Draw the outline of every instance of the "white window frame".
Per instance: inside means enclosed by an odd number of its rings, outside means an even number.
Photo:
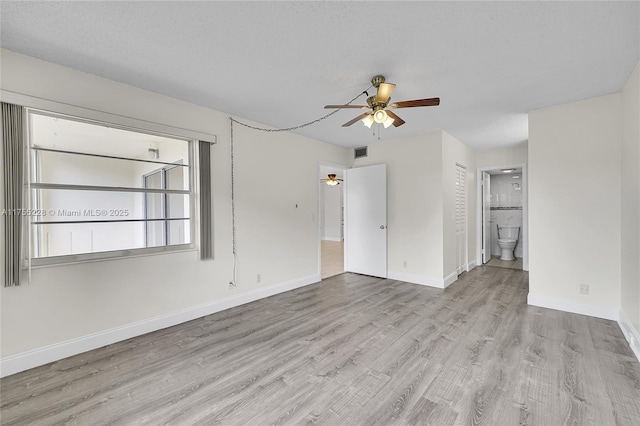
[[[64,189],[101,190],[112,192],[137,192],[142,193],[155,192],[184,194],[189,196],[189,224],[190,242],[185,244],[168,245],[153,247],[124,249],[118,250],[45,257],[34,257],[33,237],[32,233],[35,223],[47,222],[31,217],[25,221],[28,244],[27,251],[28,255],[27,265],[34,268],[55,265],[96,261],[190,251],[195,251],[197,246],[196,238],[197,234],[196,229],[198,219],[196,205],[196,175],[198,170],[196,148],[199,140],[178,135],[132,127],[99,120],[88,119],[61,113],[34,108],[26,108],[26,145],[28,209],[33,210],[34,198],[32,194],[32,189]],[[31,133],[32,125],[32,118],[33,114],[48,116],[103,127],[108,127],[150,135],[165,137],[185,141],[188,145],[188,156],[189,164],[181,167],[189,167],[189,191],[167,190],[151,190],[147,188],[115,188],[90,185],[48,184],[33,182],[33,174],[31,169],[34,165],[37,150],[33,150]],[[113,158],[133,161],[154,162],[166,166],[174,163],[110,156],[99,156],[105,158]],[[136,221],[145,222],[149,219],[140,219]],[[51,220],[51,224],[59,223]],[[115,224],[121,221],[113,220]]]

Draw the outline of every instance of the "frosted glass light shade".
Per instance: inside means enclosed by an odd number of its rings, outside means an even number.
[[[385,110],[378,110],[374,113],[373,118],[376,123],[384,123],[386,119],[387,121],[388,116]]]
[[[361,120],[366,127],[371,128],[372,124],[373,124],[374,120],[372,115],[367,115],[366,117]]]

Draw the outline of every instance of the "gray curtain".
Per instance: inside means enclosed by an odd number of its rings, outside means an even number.
[[[22,243],[23,215],[18,212],[23,208],[24,188],[24,118],[25,113],[23,107],[2,102],[2,136],[4,183],[4,208],[7,212],[3,216],[5,241],[4,272],[5,270],[4,283],[5,287],[20,285],[22,273]]]
[[[213,259],[212,230],[211,189],[211,142],[199,141],[198,151],[199,159],[199,174],[200,200],[200,217],[201,225],[200,227],[201,259]]]

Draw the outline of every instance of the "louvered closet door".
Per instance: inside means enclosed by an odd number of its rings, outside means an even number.
[[[467,268],[467,205],[466,182],[466,169],[464,166],[456,164],[456,169],[455,217],[456,240],[457,258],[456,266],[458,274],[462,273]]]

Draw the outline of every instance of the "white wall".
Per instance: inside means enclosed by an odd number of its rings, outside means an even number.
[[[467,170],[466,179],[467,205],[467,235],[468,239],[467,252],[468,263],[475,264],[476,228],[476,172],[475,153],[465,145],[447,133],[442,131],[442,150],[443,214],[443,277],[450,280],[456,276],[457,245],[456,240],[455,213],[455,203],[456,181],[455,177],[456,163],[465,166]]]
[[[324,222],[323,237],[324,240],[337,241],[341,241],[343,237],[342,234],[342,212],[343,196],[342,192],[343,184],[332,186],[322,184],[321,186],[324,198],[323,201],[323,210],[322,208]]]
[[[230,291],[228,284],[232,277],[231,233],[229,120],[227,114],[177,100],[60,66],[2,50],[1,83],[3,101],[13,102],[23,94],[39,98],[31,102],[50,110],[58,105],[49,101],[64,103],[65,112],[108,121],[115,120],[152,127],[159,123],[192,132],[216,134],[219,142],[212,147],[213,228],[214,261],[199,261],[197,251],[41,268],[33,271],[31,284],[1,289],[2,357],[166,315],[282,283],[319,281],[317,218],[318,204],[317,166],[319,160],[349,165],[351,151],[290,133],[267,134],[237,127],[235,131],[237,236],[238,240],[238,287]],[[287,186],[274,185],[272,179],[274,167],[287,172]],[[261,284],[256,283],[256,274],[262,274]],[[123,117],[131,117],[144,121],[133,122]]]
[[[622,312],[627,319],[635,329],[636,335],[640,335],[640,63],[636,67],[624,88],[622,95],[623,130],[622,159],[622,208],[621,225],[622,245],[621,250]]]
[[[620,167],[621,145],[621,94],[614,94],[533,111],[529,115],[529,218],[530,240],[529,244],[530,278],[529,302],[533,304],[547,304],[558,303],[568,310],[579,310],[596,316],[615,317],[620,304],[621,206],[621,178]],[[580,284],[590,285],[590,295],[579,295]]]
[[[386,163],[387,167],[388,239],[388,269],[389,277],[407,281],[433,285],[441,285],[443,277],[443,211],[442,132],[438,130],[423,135],[374,143],[368,146],[368,156],[354,160],[354,167]]]
[[[494,149],[495,150],[481,151],[476,153],[476,164],[477,168],[497,167],[528,163],[528,145],[514,147]]]

